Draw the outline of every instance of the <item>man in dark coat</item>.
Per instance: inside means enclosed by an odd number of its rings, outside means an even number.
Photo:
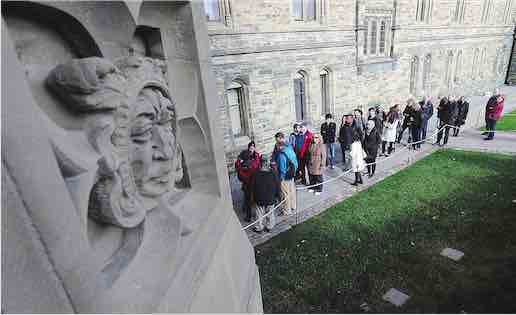
[[[411,103],[408,103],[405,108],[402,114],[404,118],[403,121],[401,129],[399,133],[397,143],[400,143],[402,139],[403,135],[403,134],[408,127],[409,129],[410,122],[410,118],[412,110],[413,110],[412,105]]]
[[[330,168],[334,169],[335,162],[335,158],[336,136],[336,124],[332,119],[332,115],[328,113],[325,118],[327,119],[321,126],[320,132],[322,136],[324,145],[325,144],[327,152],[327,157],[329,161]]]
[[[427,96],[419,103],[421,107],[421,135],[420,139],[425,141],[427,134],[428,123],[429,119],[433,116],[433,105],[431,101],[430,97]]]
[[[253,175],[250,186],[256,205],[256,218],[258,221],[255,226],[254,230],[259,233],[263,231],[265,224],[265,230],[269,231],[274,227],[276,219],[276,215],[273,210],[275,202],[280,199],[280,182],[276,173],[271,170],[268,157],[262,156],[260,160],[261,168]]]
[[[435,144],[439,145],[439,146],[446,145],[448,141],[450,127],[446,126],[452,123],[451,119],[452,115],[453,108],[451,108],[450,103],[447,97],[443,97],[440,102],[438,107],[439,129],[437,140]],[[444,141],[442,145],[441,144],[441,140],[443,136],[443,126],[444,128]]]
[[[464,96],[461,96],[457,102],[457,117],[456,117],[454,125],[456,128],[454,129],[453,136],[457,137],[459,132],[460,127],[465,124],[465,123],[469,109],[469,104],[464,98]]]
[[[376,159],[381,141],[381,136],[376,128],[373,120],[368,120],[366,127],[365,135],[363,143],[363,148],[367,155],[365,159],[366,163],[368,163],[367,168],[368,172],[368,176],[371,177],[374,175],[376,168]]]
[[[489,99],[486,105],[485,109],[485,113],[486,131],[487,129],[488,131],[489,117],[489,112],[493,111],[495,107],[496,107],[498,102],[498,98],[501,94],[499,90],[500,89],[495,89],[494,93],[493,94]],[[488,133],[487,131],[485,132],[483,132],[482,135],[487,135]]]
[[[259,169],[260,161],[260,154],[256,150],[255,142],[251,141],[248,145],[248,149],[241,152],[235,162],[235,169],[237,172],[238,178],[242,184],[242,189],[244,193],[244,199],[243,208],[245,215],[245,219],[247,222],[251,221],[252,214],[251,209],[252,204],[251,191],[249,186],[251,179],[255,172]]]
[[[354,129],[356,129],[357,134],[359,129],[354,127],[353,118],[352,114],[343,116],[341,127],[340,125],[338,140],[340,144],[342,152],[342,156],[344,167],[346,167],[346,151],[350,150],[351,143],[353,142],[353,135]]]

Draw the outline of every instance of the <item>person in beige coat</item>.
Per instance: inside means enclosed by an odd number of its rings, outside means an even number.
[[[322,192],[323,186],[323,179],[322,170],[326,163],[326,149],[325,145],[321,140],[321,136],[317,134],[312,141],[309,148],[308,169],[309,174],[310,186],[317,185],[317,186],[312,187],[307,191],[314,192],[317,196]]]

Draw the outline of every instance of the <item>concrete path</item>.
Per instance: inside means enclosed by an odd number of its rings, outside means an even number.
[[[336,180],[324,185],[323,193],[317,196],[305,190],[297,191],[298,212],[290,217],[278,216],[275,228],[270,233],[254,233],[251,228],[246,230],[249,238],[254,247],[281,233],[338,203],[358,192],[366,189],[372,185],[408,166],[440,148],[431,144],[435,142],[435,138],[425,143],[419,151],[413,151],[404,144],[406,137],[400,145],[396,145],[396,151],[389,157],[380,157],[376,159],[378,163],[376,173],[373,179],[363,175],[364,184],[357,187],[350,185],[354,180],[354,173],[349,173]],[[484,141],[478,127],[483,124],[483,116],[478,113],[482,112],[477,110],[468,117],[470,121],[469,128],[461,131],[459,137],[450,137],[447,148],[471,150],[478,150],[486,152],[490,152],[516,154],[516,132],[500,132],[495,135],[495,141]],[[242,204],[243,198],[239,182],[234,174],[230,178],[234,207],[243,227],[248,223],[243,221]],[[516,108],[516,87],[503,87],[502,91],[506,96],[506,104],[504,113],[510,112]],[[341,162],[333,169],[325,168],[324,175],[325,181],[338,176],[343,172],[344,166]],[[477,102],[476,108],[481,107],[487,101],[487,97],[470,98],[470,103]],[[434,120],[430,124],[429,135],[434,132],[437,124]],[[337,161],[342,161],[341,152],[337,153]]]

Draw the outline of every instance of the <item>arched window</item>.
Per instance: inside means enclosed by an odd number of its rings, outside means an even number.
[[[455,69],[454,78],[454,82],[457,83],[461,81],[461,77],[462,73],[461,74],[462,60],[462,52],[460,49],[458,53],[457,53]]]
[[[426,95],[429,95],[431,92],[431,85],[430,87],[431,80],[431,76],[432,58],[431,54],[427,54],[424,61],[423,68],[423,79],[422,77],[423,83],[423,88],[425,92]]]
[[[377,21],[372,21],[371,26],[371,35],[370,52],[372,55],[376,54],[377,46]]]
[[[297,72],[294,78],[294,88],[295,106],[296,120],[303,121],[306,117],[306,86],[307,76],[305,72],[301,70]]]
[[[221,11],[219,0],[204,0],[204,5],[207,21],[220,21],[222,16]]]
[[[411,93],[414,97],[416,95],[417,79],[418,70],[419,64],[419,60],[417,56],[414,56],[411,61],[410,68],[410,76],[409,80],[410,84],[409,89],[410,95]]]
[[[311,21],[316,20],[316,0],[292,0],[292,14],[295,20],[304,21]]]
[[[331,83],[330,72],[326,68],[322,70],[321,70],[320,74],[321,90],[321,110],[323,114],[331,113],[332,112],[331,103]]]
[[[246,100],[245,93],[246,93],[244,85],[238,81],[233,81],[228,87],[226,91],[226,95],[229,111],[229,116],[232,134],[236,137],[249,135],[248,125]]]
[[[366,20],[365,22],[364,39],[363,54],[366,55],[367,55],[368,51],[367,52],[368,45],[369,27],[369,21]]]
[[[385,53],[385,49],[386,43],[385,45],[386,39],[386,23],[385,21],[381,21],[380,24],[380,29],[379,48],[379,52],[380,54],[384,54]]]
[[[453,58],[453,51],[449,51],[447,55],[446,64],[445,70],[446,68],[445,76],[445,80],[444,84],[447,89],[450,90],[451,90],[452,86],[452,82]]]

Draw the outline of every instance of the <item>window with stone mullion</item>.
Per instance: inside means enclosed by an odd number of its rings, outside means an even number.
[[[377,21],[375,20],[374,19],[371,23],[371,30],[370,49],[370,54],[375,55],[377,54],[377,47],[378,41],[377,43],[378,36],[378,32]]]

